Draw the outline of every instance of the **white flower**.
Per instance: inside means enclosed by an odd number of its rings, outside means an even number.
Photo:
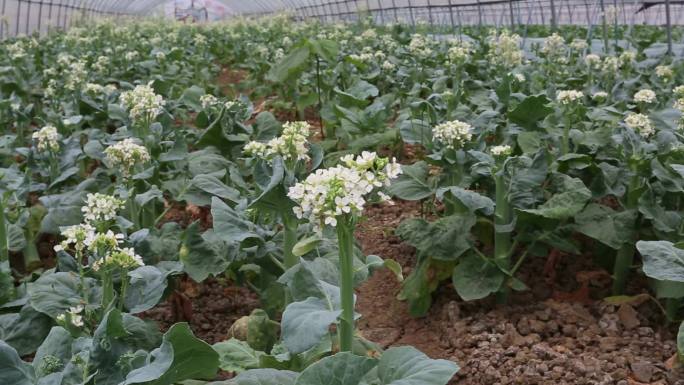
[[[117,211],[123,207],[124,202],[115,197],[99,193],[89,193],[86,198],[86,205],[81,208],[86,224],[91,224],[104,221],[110,221],[115,219]]]
[[[609,56],[605,58],[602,64],[602,70],[607,73],[613,75],[619,70],[621,65],[620,63],[620,59],[616,57],[610,56]]]
[[[592,94],[592,100],[600,102],[607,100],[608,96],[608,93],[603,91],[598,91]]]
[[[394,160],[389,161],[385,158],[379,158],[376,153],[364,152],[359,156],[347,155],[340,160],[344,164],[327,169],[320,169],[289,189],[288,196],[299,205],[292,209],[298,218],[306,218],[314,225],[319,228],[325,225],[337,226],[339,216],[346,215],[357,215],[361,214],[366,203],[366,196],[373,194],[377,189],[387,185],[401,173],[401,168]],[[376,194],[382,200],[390,199],[385,195]]]
[[[668,66],[662,65],[660,65],[655,68],[655,72],[658,77],[662,79],[667,81],[672,79],[674,75],[672,68]]]
[[[642,89],[635,93],[633,98],[635,102],[649,104],[655,103],[657,100],[656,93],[653,91],[649,89]]]
[[[678,98],[684,98],[684,85],[681,85],[674,88],[673,91],[674,96]]]
[[[638,113],[631,113],[624,120],[626,125],[630,128],[639,133],[642,137],[647,138],[656,132],[649,117],[646,115]]]
[[[83,89],[83,92],[89,94],[93,94],[95,95],[103,93],[105,89],[102,85],[97,84],[93,83],[86,83]]]
[[[36,143],[36,148],[39,152],[50,151],[54,152],[58,151],[60,146],[59,141],[61,137],[57,131],[56,127],[51,125],[47,125],[32,134],[32,138]]]
[[[588,48],[588,43],[584,40],[575,39],[570,43],[570,47],[575,50],[580,51],[582,51]]]
[[[408,50],[413,54],[419,57],[423,57],[423,58],[431,56],[433,52],[430,46],[430,42],[424,35],[418,34],[413,34],[409,43]]]
[[[75,225],[61,228],[61,235],[65,238],[60,244],[55,246],[54,249],[57,252],[65,250],[73,247],[73,249],[80,253],[91,243],[95,235],[95,231],[94,227],[87,223],[83,224]]]
[[[564,38],[557,34],[558,33],[553,33],[544,40],[544,44],[541,50],[550,60],[561,63],[565,61],[566,47]]]
[[[308,152],[308,138],[310,131],[310,126],[308,122],[302,121],[296,121],[294,122],[286,122],[283,126],[283,131],[281,136],[272,139],[267,143],[263,143],[254,141],[247,143],[243,149],[243,153],[251,156],[271,158],[280,155],[285,161],[292,160],[296,161],[309,159]]]
[[[491,63],[495,65],[499,65],[507,68],[511,68],[521,64],[523,57],[523,52],[520,48],[521,39],[519,35],[510,33],[504,29],[498,37],[493,30],[488,39],[489,47],[488,57]]]
[[[149,85],[137,85],[134,90],[123,92],[120,96],[120,102],[122,106],[128,109],[131,119],[136,120],[143,118],[144,119],[153,119],[163,111],[163,107],[165,103],[161,95],[157,95],[152,87]]]
[[[132,138],[127,138],[105,149],[106,162],[110,168],[116,168],[124,178],[129,178],[136,164],[143,164],[150,161],[150,156],[146,147],[136,144]]]
[[[155,53],[155,57],[157,61],[164,61],[166,58],[166,54],[163,52],[160,51]]]
[[[86,63],[83,61],[75,61],[77,62],[70,63],[65,83],[65,88],[72,91],[75,91],[81,88],[81,86],[86,80],[88,76],[88,73],[86,69]]]
[[[385,60],[382,64],[382,69],[386,71],[393,71],[396,67],[396,65],[391,62],[387,60]]]
[[[219,102],[218,98],[217,98],[213,95],[209,94],[205,94],[200,97],[200,103],[203,109],[205,109],[205,110],[218,104]]]
[[[524,74],[518,73],[514,73],[513,76],[516,81],[520,83],[521,83],[525,82],[526,78],[525,78]]]
[[[79,327],[84,327],[83,317],[79,314],[83,312],[84,308],[81,304],[73,307],[70,307],[66,313],[61,314],[56,317],[57,321],[62,322],[67,322],[66,317],[68,314],[70,323],[74,326]]]
[[[562,90],[557,92],[557,96],[556,101],[562,105],[568,105],[581,100],[584,96],[581,91],[573,90]]]
[[[637,55],[635,51],[625,51],[619,56],[619,60],[622,65],[628,65],[632,63],[636,58]]]
[[[496,157],[507,156],[511,154],[512,150],[511,146],[507,145],[498,145],[491,148],[490,149],[490,153],[494,156]]]
[[[454,46],[450,47],[447,53],[447,57],[454,63],[460,64],[468,61],[470,57],[473,48],[470,43],[465,41],[461,42],[456,41]]]
[[[432,130],[433,136],[436,141],[442,143],[448,148],[454,149],[462,147],[466,142],[471,140],[472,136],[472,126],[469,124],[458,120],[454,120],[437,125]]]
[[[588,54],[584,57],[584,61],[587,66],[592,69],[597,69],[601,64],[601,59],[598,55],[594,54]]]
[[[93,63],[92,68],[96,71],[100,73],[102,73],[106,71],[110,63],[109,57],[105,56],[99,56],[96,61],[97,62]]]
[[[130,62],[136,60],[138,57],[138,52],[134,51],[130,51],[125,54],[125,59]]]
[[[97,233],[85,242],[88,249],[100,252],[104,251],[117,249],[119,245],[124,239],[124,235],[120,233],[115,233],[111,230],[109,230],[105,233]]]

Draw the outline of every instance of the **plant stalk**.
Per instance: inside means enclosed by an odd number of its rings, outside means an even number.
[[[340,275],[341,297],[342,313],[339,324],[338,332],[340,344],[340,351],[351,351],[353,342],[354,326],[354,299],[353,276],[353,222],[348,218],[343,218],[338,221],[337,231],[339,250]]]
[[[501,170],[495,176],[495,198],[496,202],[494,224],[495,222],[494,257],[496,264],[501,268],[509,270],[511,263],[510,255],[511,243],[511,233],[508,231],[502,231],[499,227],[508,225],[511,221],[511,211],[508,199],[503,173]],[[508,302],[509,288],[505,285],[497,294],[497,302],[504,303]]]
[[[283,226],[284,224],[283,233],[283,256],[285,269],[289,269],[299,263],[299,258],[293,254],[293,248],[297,241],[297,227],[298,229],[297,220],[290,214],[286,212],[283,216]]]
[[[0,198],[0,261],[5,261],[9,259],[8,240],[7,233],[7,229],[5,217],[5,205],[4,199]]]
[[[614,295],[622,295],[625,291],[630,269],[633,264],[633,260],[635,251],[635,242],[632,240],[623,244],[617,252],[613,273],[613,278],[614,278],[612,290]],[[626,209],[633,209],[637,207],[638,200],[634,192],[639,186],[639,177],[635,169],[631,178],[627,193]],[[637,220],[633,223],[635,229],[636,228]]]

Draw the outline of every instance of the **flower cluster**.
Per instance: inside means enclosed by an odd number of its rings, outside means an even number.
[[[494,30],[488,39],[489,48],[488,57],[493,64],[502,66],[506,68],[511,68],[521,64],[523,59],[523,52],[520,48],[521,39],[519,35],[510,33],[504,30],[501,34],[497,36]]]
[[[630,128],[639,133],[642,137],[647,138],[656,132],[651,121],[649,117],[646,115],[638,113],[631,113],[624,120],[626,125]]]
[[[566,54],[566,49],[565,42],[564,38],[556,33],[554,33],[548,37],[544,40],[544,44],[541,50],[542,54],[543,52],[549,60],[559,63],[564,63],[566,60],[565,56]]]
[[[662,80],[666,82],[668,82],[672,80],[674,76],[673,70],[670,66],[660,65],[655,68],[655,70],[656,76]]]
[[[616,72],[620,69],[621,65],[619,58],[613,56],[609,56],[605,58],[602,64],[602,70],[606,73],[614,76]]]
[[[246,155],[258,157],[266,157],[270,158],[277,155],[281,156],[285,161],[296,161],[309,159],[307,146],[310,129],[309,123],[302,121],[297,121],[293,122],[288,122],[283,125],[283,131],[281,136],[271,139],[268,143],[264,143],[253,141],[246,144],[243,151]]]
[[[117,210],[123,207],[124,203],[123,201],[109,195],[98,193],[89,193],[86,198],[86,205],[80,208],[84,215],[84,218],[87,224],[92,224],[100,222],[107,222],[115,219]]]
[[[67,249],[71,247],[79,253],[83,252],[93,241],[95,234],[95,228],[87,223],[64,227],[61,230],[61,234],[65,239],[59,244],[54,247],[54,250],[58,252]]]
[[[579,51],[583,51],[587,49],[588,47],[588,43],[584,40],[575,39],[570,43],[570,47],[574,50]]]
[[[396,65],[390,61],[389,60],[385,60],[382,64],[381,67],[384,71],[388,71],[389,72],[394,70],[395,68],[396,70]]]
[[[584,57],[584,61],[587,66],[591,69],[598,69],[601,65],[601,57],[595,54],[588,54]]]
[[[50,151],[54,152],[58,151],[60,146],[59,142],[60,138],[60,134],[57,131],[56,127],[51,125],[47,125],[32,134],[32,138],[36,143],[36,148],[39,152]]]
[[[592,94],[592,100],[599,102],[603,102],[607,100],[608,96],[608,93],[604,91],[598,91]]]
[[[448,148],[453,149],[462,147],[464,144],[472,139],[472,126],[469,124],[458,120],[454,120],[437,125],[432,129],[432,133],[435,140],[443,144]]]
[[[120,268],[129,270],[144,265],[144,263],[141,256],[135,253],[134,248],[120,248],[111,253],[105,258],[98,259],[92,266],[93,270],[98,271],[103,267],[109,267]]]
[[[320,169],[307,177],[305,181],[298,183],[289,189],[288,196],[299,205],[292,210],[298,218],[307,218],[311,223],[320,228],[325,225],[337,226],[338,217],[346,215],[358,215],[362,213],[366,202],[366,197],[376,192],[382,201],[390,198],[376,190],[390,184],[391,180],[397,178],[401,171],[401,167],[393,160],[378,157],[374,152],[364,152],[356,158],[352,154],[341,158],[342,165],[327,169]]]
[[[81,314],[85,308],[81,305],[77,305],[69,308],[67,313],[60,314],[56,318],[58,322],[65,323],[70,322],[73,326],[80,327],[84,327],[83,317]]]
[[[458,64],[462,64],[468,61],[473,50],[472,46],[469,42],[465,41],[460,41],[456,40],[447,52],[447,56],[452,63]]]
[[[146,147],[136,144],[132,138],[127,138],[105,149],[106,161],[110,167],[117,168],[123,177],[126,178],[130,177],[136,164],[144,164],[150,160],[150,156]]]
[[[120,101],[123,107],[128,108],[131,119],[136,120],[143,118],[144,119],[153,119],[162,112],[162,109],[165,103],[161,95],[157,95],[149,83],[148,85],[137,85],[134,90],[123,92],[120,96]]]
[[[413,34],[410,42],[408,48],[409,52],[419,57],[427,57],[431,56],[433,52],[430,46],[430,42],[426,36],[419,34]]]
[[[574,90],[562,90],[557,92],[556,100],[559,104],[564,105],[569,105],[579,101],[583,98],[584,94],[580,91]]]
[[[657,101],[657,97],[655,92],[649,89],[642,89],[635,93],[633,97],[635,102],[647,104],[651,104],[656,102]]]
[[[205,94],[200,97],[200,103],[203,109],[207,109],[216,105],[219,104],[219,99],[213,95],[209,94]]]
[[[504,157],[509,155],[513,152],[511,146],[507,145],[496,145],[498,146],[494,146],[490,149],[490,153],[495,157]]]

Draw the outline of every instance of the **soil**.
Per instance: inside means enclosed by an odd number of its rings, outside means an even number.
[[[513,294],[508,305],[496,305],[490,300],[462,302],[449,283],[443,284],[434,296],[436,300],[426,317],[415,318],[409,315],[407,305],[395,298],[401,285],[390,271],[379,271],[358,289],[357,309],[362,316],[358,326],[364,336],[384,347],[412,345],[432,357],[455,360],[462,368],[451,384],[467,385],[524,384],[616,384],[621,385],[658,384],[684,384],[684,371],[673,367],[676,348],[673,329],[666,328],[659,309],[647,295],[639,295],[623,303],[609,303],[601,299],[610,288],[610,275],[593,266],[590,256],[564,256],[556,253],[545,260],[528,261],[519,275],[530,287],[529,291]],[[360,225],[356,234],[365,253],[394,259],[402,265],[405,277],[415,263],[415,250],[391,233],[403,219],[420,216],[420,206],[414,202],[398,202],[393,206],[375,206],[367,211],[368,220]],[[647,292],[644,286],[631,289],[638,293]]]

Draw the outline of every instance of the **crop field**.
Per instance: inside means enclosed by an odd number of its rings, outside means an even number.
[[[525,31],[474,27],[454,29],[396,24],[295,22],[283,15],[203,24],[175,24],[156,20],[96,21],[58,32],[0,40],[0,385],[506,385],[511,384],[684,385],[684,59],[666,52],[663,27],[607,27],[605,36],[593,36],[580,26],[525,26]]]

